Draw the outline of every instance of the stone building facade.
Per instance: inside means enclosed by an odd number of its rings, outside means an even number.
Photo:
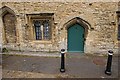
[[[4,47],[11,50],[33,51],[46,51],[50,52],[59,51],[63,48],[67,51],[71,51],[75,52],[77,51],[81,51],[85,53],[107,53],[105,52],[111,49],[114,50],[115,53],[117,53],[119,40],[118,39],[118,17],[116,13],[117,10],[118,12],[118,2],[91,2],[93,3],[87,2],[2,2],[2,5],[0,10],[2,11],[0,15],[1,15],[2,39],[3,49]],[[80,50],[76,49],[80,47]]]

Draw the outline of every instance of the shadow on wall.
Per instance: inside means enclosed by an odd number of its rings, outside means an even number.
[[[0,53],[2,53],[2,45],[0,43]]]

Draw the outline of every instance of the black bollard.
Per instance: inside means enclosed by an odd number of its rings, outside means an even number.
[[[107,66],[106,67],[105,74],[110,75],[111,75],[111,71],[112,59],[113,51],[111,50],[108,51],[108,55]]]
[[[61,65],[60,72],[65,72],[65,57],[64,59],[65,55],[64,57],[65,51],[65,49],[61,49]]]

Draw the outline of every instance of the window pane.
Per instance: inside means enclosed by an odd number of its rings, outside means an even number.
[[[43,37],[45,40],[49,40],[50,38],[50,29],[49,20],[45,20],[43,23]]]
[[[120,15],[118,18],[118,40],[120,40]]]
[[[36,36],[36,40],[42,40],[42,36],[41,25],[40,21],[36,20],[37,21],[34,21],[35,30]]]
[[[118,40],[120,40],[120,22],[118,25]]]

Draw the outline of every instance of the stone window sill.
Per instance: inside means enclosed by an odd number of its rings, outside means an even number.
[[[46,41],[42,40],[34,40],[29,43],[43,43],[41,44],[48,43],[49,44],[53,42],[49,41]]]

